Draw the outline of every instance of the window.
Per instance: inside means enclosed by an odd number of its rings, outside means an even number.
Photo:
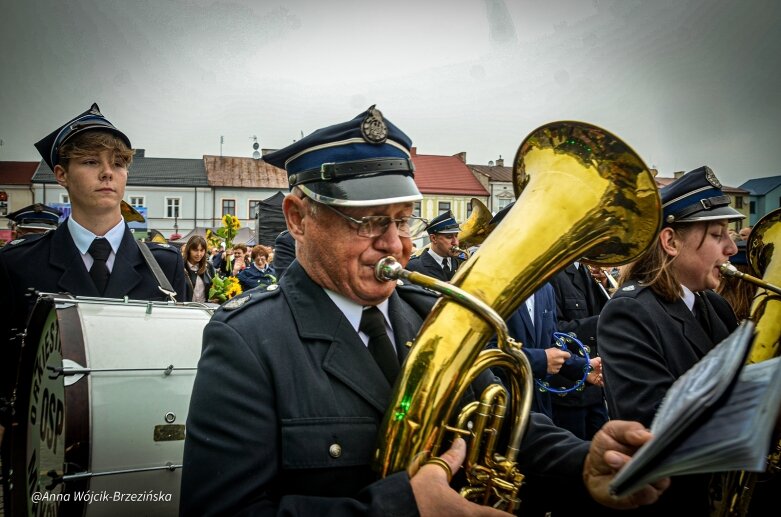
[[[466,215],[467,219],[471,216],[473,209],[472,203],[471,200],[467,203],[467,213]]]
[[[736,196],[735,199],[735,208],[738,209],[742,209],[744,205],[744,200],[742,196]]]
[[[421,202],[414,202],[412,215],[416,217],[421,217]]]
[[[233,216],[237,216],[235,211],[236,207],[236,203],[235,199],[222,199],[222,216],[229,214]]]
[[[256,219],[258,215],[259,207],[259,206],[261,202],[260,200],[250,200],[249,202],[249,206],[248,217],[251,219]]]
[[[70,203],[69,198],[69,194],[65,193],[61,193],[60,196],[60,203],[62,203],[66,204]]]
[[[441,214],[450,210],[451,208],[451,203],[449,202],[438,202],[438,214]]]
[[[498,210],[501,210],[505,208],[509,205],[512,200],[510,199],[500,199],[498,202]]]
[[[145,200],[144,196],[130,196],[129,199],[129,204],[134,207],[144,207],[145,205]]]
[[[755,214],[756,212],[756,210],[755,201],[750,201],[749,206],[750,207],[749,210],[750,214]]]
[[[181,198],[169,198],[165,198],[166,204],[166,218],[176,218],[180,217],[180,210]]]

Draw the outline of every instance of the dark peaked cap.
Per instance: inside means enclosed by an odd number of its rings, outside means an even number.
[[[449,209],[431,220],[425,231],[429,234],[436,234],[441,233],[450,234],[459,232],[460,228],[451,211]]]
[[[7,218],[13,221],[19,228],[42,229],[56,229],[59,223],[60,211],[56,209],[40,203],[35,203],[9,214]]]
[[[417,201],[423,198],[414,182],[414,168],[410,157],[411,139],[372,106],[351,120],[320,129],[293,144],[263,157],[264,161],[287,171],[290,188],[297,186],[308,196],[320,203],[345,206],[366,206]]]
[[[44,160],[52,170],[59,162],[58,152],[60,147],[76,136],[86,131],[93,130],[101,130],[109,132],[120,138],[128,147],[132,148],[130,141],[126,135],[118,129],[102,115],[97,104],[93,103],[90,109],[70,120],[39,141],[34,144]]]
[[[741,219],[745,216],[730,206],[730,197],[721,190],[722,185],[708,166],[702,166],[687,173],[668,185],[660,189],[663,211],[663,225],[682,222],[692,222],[725,219]]]

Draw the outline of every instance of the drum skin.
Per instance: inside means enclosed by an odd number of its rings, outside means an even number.
[[[202,332],[211,315],[211,309],[198,304],[178,304],[40,295],[30,318],[22,352],[17,385],[14,423],[4,439],[11,439],[11,489],[6,492],[5,510],[10,515],[178,515],[180,478],[187,410],[201,348]],[[91,371],[74,375],[59,375],[61,368]]]

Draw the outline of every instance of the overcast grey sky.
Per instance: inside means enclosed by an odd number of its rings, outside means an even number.
[[[349,119],[374,103],[413,139],[419,153],[451,155],[466,150],[468,163],[486,164],[502,155],[509,165],[522,139],[537,126],[557,119],[583,120],[616,133],[664,176],[708,163],[725,184],[738,186],[748,179],[781,174],[781,0],[383,0],[0,0],[0,160],[38,160],[33,143],[96,101],[105,115],[151,157],[193,158],[220,152],[220,136],[224,136],[223,155],[251,156],[253,134],[264,148],[279,148],[322,126]]]

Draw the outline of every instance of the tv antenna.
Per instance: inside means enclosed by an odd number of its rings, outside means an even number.
[[[259,147],[258,138],[256,135],[249,137],[253,142],[252,146],[253,150],[253,154],[252,155],[253,159],[258,160],[261,156],[259,150],[258,152]]]

